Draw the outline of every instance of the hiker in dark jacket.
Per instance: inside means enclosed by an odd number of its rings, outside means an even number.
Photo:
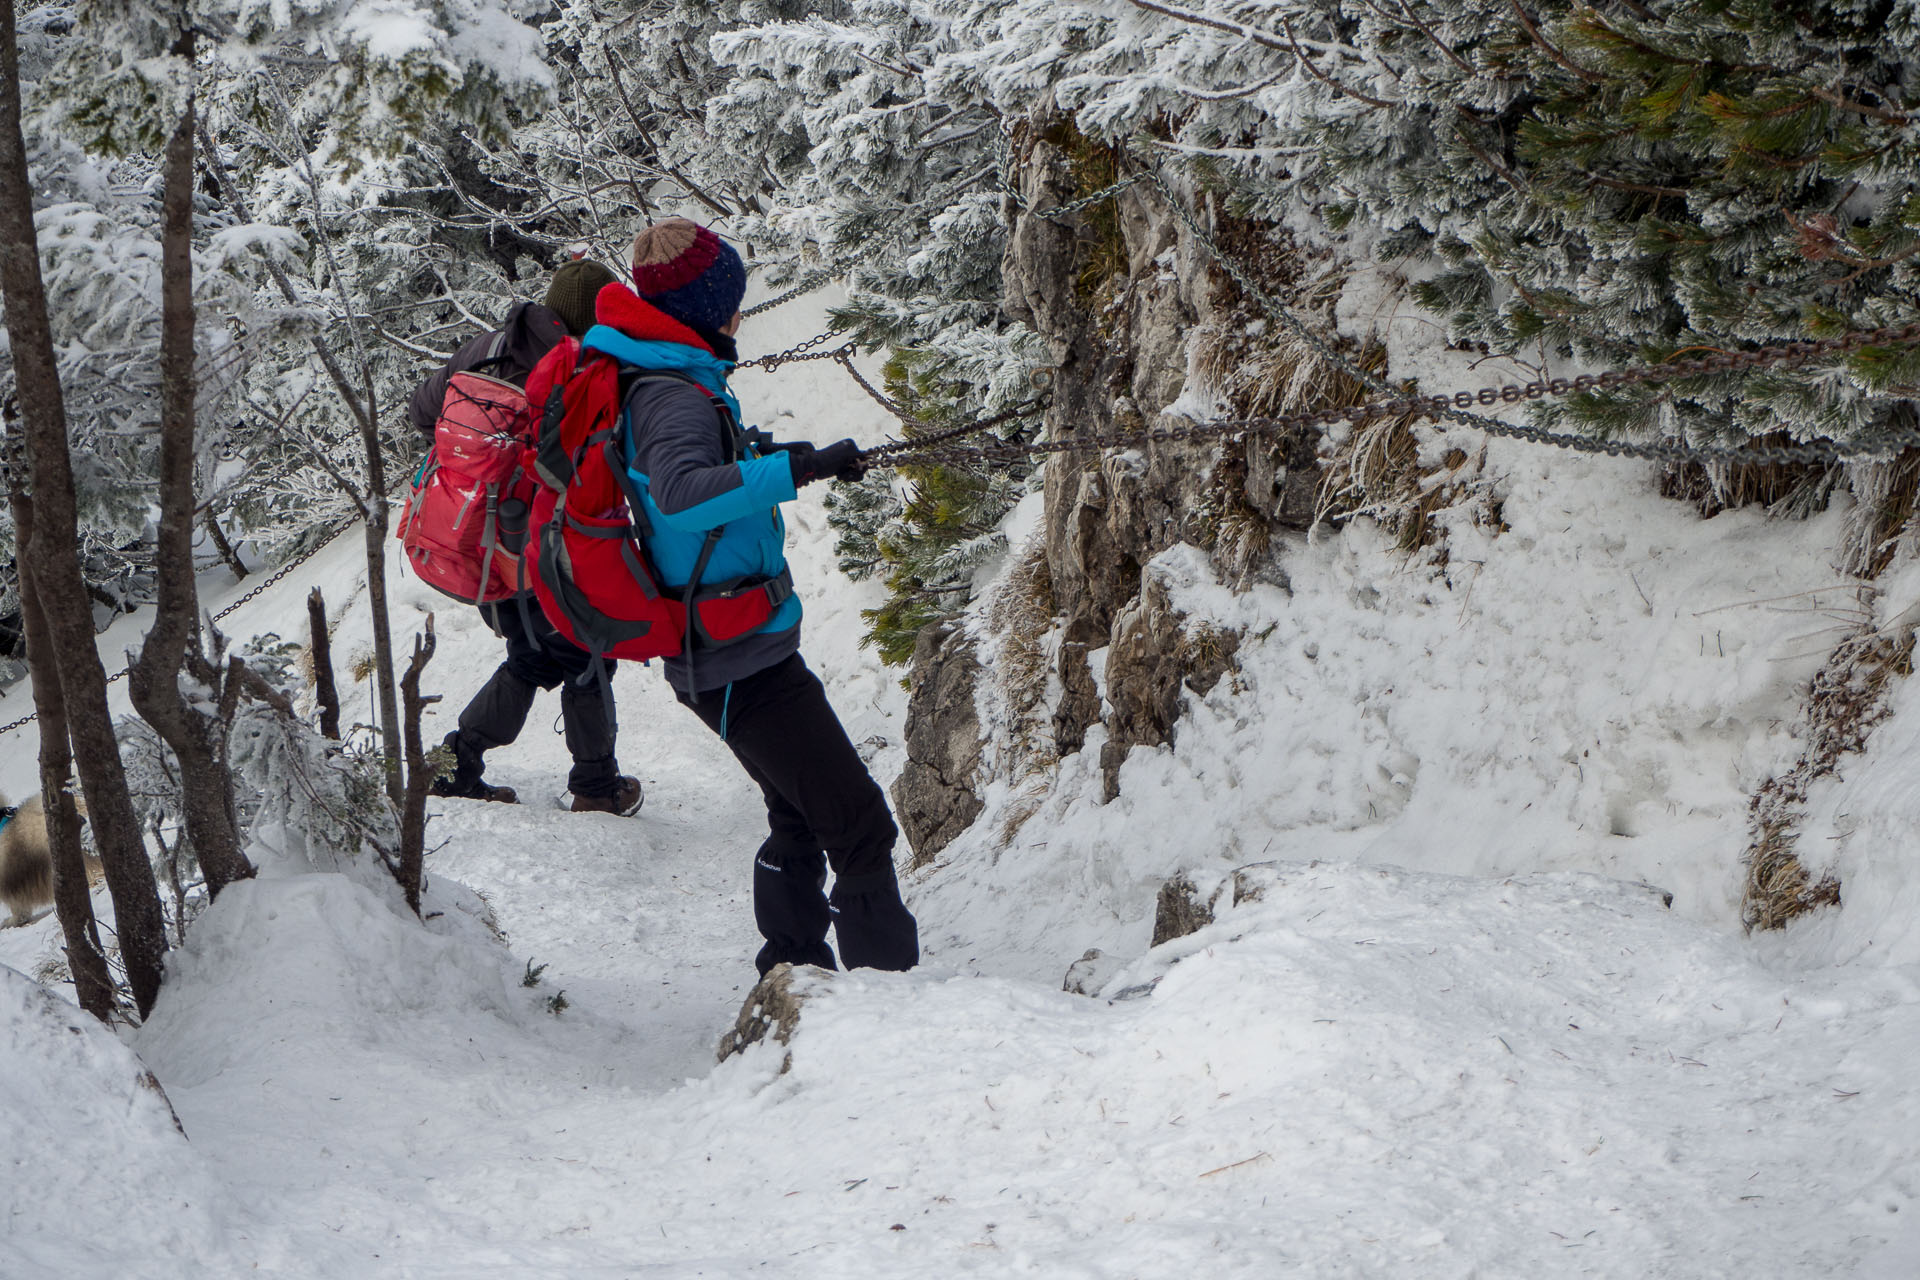
[[[507,658],[459,715],[458,728],[444,739],[456,758],[453,773],[435,780],[434,794],[512,803],[518,799],[512,788],[485,783],[483,753],[514,742],[523,727],[539,690],[559,687],[565,738],[574,762],[568,778],[573,810],[631,814],[641,806],[643,794],[639,779],[620,774],[615,752],[617,730],[611,702],[593,674],[590,656],[560,636],[537,608],[509,602],[479,606],[484,620],[506,641]],[[460,347],[446,365],[425,379],[409,400],[409,418],[417,430],[432,433],[451,377],[458,372],[477,372],[522,386],[539,359],[568,335],[581,336],[593,325],[593,297],[616,276],[598,263],[573,260],[556,271],[543,304],[516,303],[500,330],[476,337]]]
[[[852,439],[821,448],[799,442],[736,453],[710,395],[739,413],[726,379],[738,359],[734,342],[746,273],[737,252],[709,230],[677,217],[647,228],[635,239],[632,256],[635,291],[610,286],[598,296],[598,323],[582,342],[639,369],[672,371],[696,380],[650,379],[635,382],[626,402],[631,474],[651,527],[647,543],[665,585],[685,587],[716,529],[700,581],[788,580],[779,503],[795,498],[798,486],[823,478],[856,479],[863,473]],[[666,676],[681,701],[726,742],[765,798],[769,831],[753,862],[753,909],[764,943],[755,961],[762,975],[779,962],[835,967],[826,938],[831,924],[845,966],[905,970],[918,962],[917,924],[900,897],[892,855],[898,833],[885,800],[799,652],[800,600],[788,593],[764,624],[743,638],[662,661]],[[824,890],[829,864],[836,878],[830,895]]]

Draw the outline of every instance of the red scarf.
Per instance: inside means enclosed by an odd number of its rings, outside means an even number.
[[[656,340],[683,344],[714,354],[712,347],[694,330],[642,299],[628,286],[616,282],[604,286],[595,298],[596,320],[638,340]]]

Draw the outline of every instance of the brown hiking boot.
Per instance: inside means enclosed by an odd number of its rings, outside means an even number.
[[[604,812],[628,817],[641,808],[644,800],[643,786],[637,778],[621,774],[616,780],[615,791],[610,795],[601,797],[573,796],[571,808],[573,812]]]

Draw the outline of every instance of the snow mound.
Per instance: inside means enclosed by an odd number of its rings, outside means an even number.
[[[1897,1182],[1870,1190],[1855,1173],[1885,1166],[1903,1142],[1857,1094],[1893,1099],[1902,1086],[1874,1068],[1876,1038],[1914,1039],[1920,1024],[1900,991],[1809,994],[1756,964],[1738,941],[1671,913],[1648,887],[1570,873],[1487,880],[1347,865],[1299,864],[1246,868],[1239,905],[1224,894],[1213,925],[1156,949],[1112,978],[1099,1001],[994,979],[848,974],[815,990],[789,1046],[756,1046],[718,1074],[759,1072],[772,1107],[756,1128],[810,1136],[758,1148],[769,1187],[848,1186],[924,1244],[927,1269],[944,1248],[981,1249],[1023,1274],[1174,1274],[1200,1263],[1208,1276],[1550,1275],[1680,1275],[1819,1275],[1899,1225]],[[753,1213],[818,1212],[817,1195],[746,1206]]]
[[[342,874],[322,873],[233,884],[196,922],[185,946],[173,954],[161,1000],[140,1036],[141,1049],[175,1087],[193,1088],[225,1073],[269,1066],[291,1106],[305,1085],[328,1094],[375,1084],[366,1073],[388,1057],[400,1068],[422,1056],[422,1039],[440,1042],[456,1030],[491,1039],[531,1017],[533,997],[521,991],[505,951],[427,930],[381,895]],[[359,1081],[333,1080],[349,1053],[356,1062]]]
[[[207,1263],[230,1257],[221,1242],[226,1197],[189,1146],[159,1085],[138,1058],[93,1018],[9,967],[0,966],[0,1128],[6,1183],[0,1191],[0,1275],[25,1277],[122,1274],[160,1277],[205,1275]],[[137,1199],[123,1194],[129,1185],[146,1189]]]

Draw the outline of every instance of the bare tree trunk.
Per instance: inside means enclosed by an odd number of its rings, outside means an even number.
[[[204,514],[204,525],[218,553],[234,574],[237,582],[243,580],[248,576],[248,572],[239,556],[227,538],[215,512],[209,507]]]
[[[64,699],[68,733],[79,770],[90,822],[114,903],[121,954],[138,1013],[145,1017],[159,994],[166,944],[164,914],[115,739],[85,584],[79,564],[75,489],[65,416],[33,226],[30,177],[22,131],[18,49],[14,0],[0,7],[0,280],[22,414],[31,492],[35,507],[30,558],[48,641],[41,654],[60,660],[40,663],[35,689],[51,673]]]
[[[70,790],[72,774],[65,705],[57,673],[49,669],[54,651],[44,620],[28,555],[17,555],[22,623],[40,732],[39,758],[42,794],[52,863],[55,907],[66,944],[68,965],[80,1007],[105,1022],[110,1020],[115,1006],[115,990],[94,916],[81,843],[81,820]],[[32,505],[17,479],[9,492],[17,548],[27,545],[33,522]]]
[[[158,592],[154,620],[129,677],[133,705],[170,748],[179,766],[186,840],[202,870],[211,898],[235,880],[253,877],[254,871],[241,846],[234,803],[233,783],[224,748],[226,725],[190,705],[179,689],[184,669],[222,701],[224,675],[207,660],[201,638],[192,550],[194,514],[194,440],[197,399],[191,245],[194,172],[194,99],[192,93],[165,149],[162,236],[161,436],[159,466],[160,517],[155,559]],[[193,37],[188,33],[174,51],[191,62]]]
[[[400,860],[397,877],[409,906],[418,914],[424,871],[425,815],[427,797],[434,775],[425,758],[420,729],[422,711],[440,698],[420,695],[420,677],[434,653],[437,643],[430,614],[424,637],[416,633],[411,663],[401,682],[404,694],[407,774],[402,811]]]
[[[340,705],[335,682],[323,594],[316,586],[308,597],[311,661],[322,735],[337,742],[340,737]]]

